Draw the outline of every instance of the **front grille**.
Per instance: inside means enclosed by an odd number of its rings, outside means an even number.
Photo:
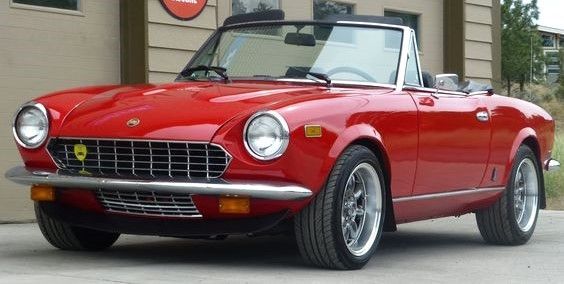
[[[109,175],[132,176],[147,178],[161,178],[165,177],[189,179],[194,178],[217,178],[221,176],[229,164],[231,157],[221,147],[211,144],[206,144],[183,142],[126,140],[69,139],[55,139],[50,142],[49,152],[59,167],[74,172],[78,172],[96,175]],[[87,149],[86,157],[82,163],[75,153],[75,145],[85,145]]]
[[[134,192],[113,190],[103,189],[99,189],[96,194],[99,201],[104,207],[106,211],[111,212],[138,215],[168,217],[201,217],[200,213],[194,204],[190,195],[156,192]]]

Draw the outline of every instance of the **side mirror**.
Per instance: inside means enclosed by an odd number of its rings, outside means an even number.
[[[452,91],[457,91],[459,88],[459,79],[458,75],[454,74],[440,74],[435,76],[435,88],[439,90]]]

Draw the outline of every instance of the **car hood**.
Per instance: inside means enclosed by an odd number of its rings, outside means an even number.
[[[65,118],[57,134],[60,137],[84,137],[111,138],[184,140],[197,141],[211,141],[214,134],[226,122],[239,116],[244,116],[261,109],[267,109],[290,103],[298,98],[302,100],[317,96],[327,96],[326,89],[319,86],[302,86],[274,83],[270,84],[242,83],[223,84],[212,82],[189,82],[187,83],[174,83],[162,85],[149,85],[133,88],[121,87],[95,95],[76,106]],[[138,120],[138,125],[127,124]]]

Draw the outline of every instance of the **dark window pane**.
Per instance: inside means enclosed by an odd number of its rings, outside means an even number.
[[[353,14],[354,5],[350,4],[335,2],[337,1],[319,0],[314,0],[313,6],[314,12],[314,20],[324,20],[327,16],[337,14]]]
[[[401,18],[406,26],[410,27],[414,30],[418,40],[418,42],[420,42],[419,21],[419,15],[398,12],[392,11],[385,11],[385,16],[388,17],[394,17]]]
[[[271,10],[275,9],[279,9],[279,0],[232,0],[232,15],[235,15],[255,12],[259,12]]]
[[[23,4],[30,5],[61,9],[72,10],[78,10],[78,0],[13,0],[13,3]]]
[[[542,35],[543,45],[545,47],[555,47],[555,40],[553,35]]]
[[[340,3],[340,2],[324,0],[314,0],[313,5],[314,16],[314,20],[322,20],[331,15],[340,14],[345,14],[352,15],[354,11],[354,5],[352,4]],[[324,28],[317,26],[314,28],[314,32],[316,39],[321,40],[326,40],[332,32],[332,28],[330,27]],[[351,37],[345,37],[342,39],[346,39],[346,42],[351,42]]]

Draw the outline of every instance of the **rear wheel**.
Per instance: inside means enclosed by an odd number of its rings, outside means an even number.
[[[304,259],[311,264],[322,267],[334,269],[358,269],[364,266],[371,258],[381,238],[384,219],[386,193],[383,173],[379,161],[373,153],[365,147],[356,145],[347,149],[337,161],[325,187],[312,202],[309,206],[303,209],[295,219],[295,233],[300,252]]]
[[[80,227],[72,226],[49,217],[43,210],[40,205],[36,203],[35,206],[35,212],[38,224],[41,231],[46,240],[53,246],[63,250],[73,250],[94,251],[103,250],[113,245],[119,237],[119,234],[99,231]]]
[[[525,244],[531,237],[535,228],[539,210],[539,195],[541,183],[541,176],[540,168],[534,153],[529,147],[523,145],[518,149],[512,169],[510,178],[504,195],[491,207],[476,213],[476,217],[479,229],[482,236],[486,242],[494,244],[507,245],[518,245]]]

